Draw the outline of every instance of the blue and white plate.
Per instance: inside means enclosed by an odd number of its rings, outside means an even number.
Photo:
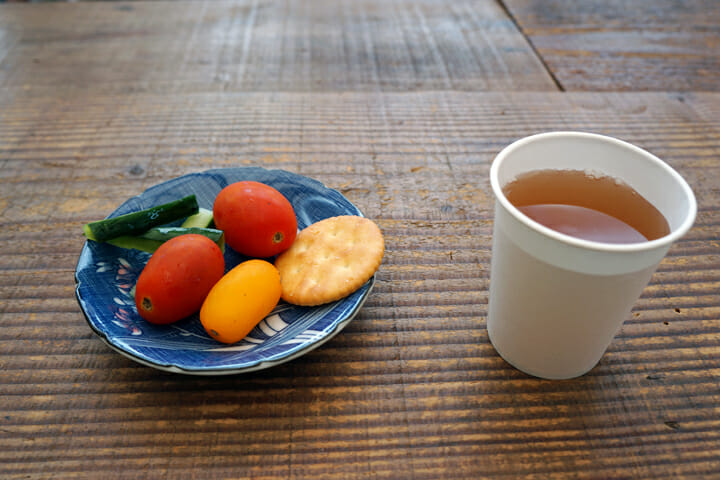
[[[149,257],[147,253],[89,241],[83,247],[76,269],[76,296],[90,326],[97,335],[113,349],[138,362],[165,371],[206,375],[233,374],[263,369],[297,358],[324,343],[343,329],[358,312],[374,285],[374,277],[358,290],[342,300],[318,307],[300,307],[281,302],[267,318],[260,322],[246,338],[235,344],[227,345],[219,343],[206,334],[197,315],[170,325],[153,325],[143,320],[137,313],[131,290]],[[115,216],[168,202],[194,193],[201,207],[211,209],[216,195],[228,184],[243,180],[254,180],[273,186],[288,198],[296,211],[299,230],[324,218],[340,215],[362,215],[359,209],[338,192],[306,177],[280,170],[268,170],[255,167],[218,169],[182,176],[152,187],[136,197],[129,199],[109,216]],[[227,247],[225,253],[226,271],[247,259]]]

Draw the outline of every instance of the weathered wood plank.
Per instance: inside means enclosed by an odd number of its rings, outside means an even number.
[[[316,93],[211,92],[77,93],[70,87],[64,95],[10,86],[0,98],[0,271],[0,410],[0,471],[5,478],[88,478],[101,470],[111,479],[136,478],[149,472],[173,477],[350,478],[616,477],[709,476],[718,470],[718,376],[720,372],[720,245],[716,239],[719,217],[720,94],[681,95],[661,93]],[[338,336],[318,350],[278,368],[236,377],[202,378],[175,376],[143,367],[109,350],[90,332],[74,300],[72,275],[82,243],[80,224],[107,214],[126,198],[164,180],[193,171],[237,165],[259,165],[307,174],[344,193],[384,229],[388,250],[373,293],[356,319]],[[605,357],[589,375],[566,383],[531,379],[505,364],[490,347],[485,328],[493,205],[486,175],[494,154],[517,137],[550,129],[582,129],[618,136],[651,150],[679,170],[697,192],[700,210],[696,227],[671,250]]]
[[[553,90],[557,88],[527,42],[495,1],[464,0],[449,2],[429,0],[365,1],[291,0],[283,3],[266,0],[225,1],[100,3],[81,5],[63,3],[36,5],[0,5],[0,46],[0,87],[51,88],[61,85],[79,90],[95,89],[130,92],[150,90],[184,92],[193,89],[205,91],[324,91],[509,90]]]
[[[508,10],[563,88],[567,90],[648,91],[719,91],[720,84],[720,3],[710,0],[642,0],[638,1],[608,0],[575,1],[571,0],[502,0]]]

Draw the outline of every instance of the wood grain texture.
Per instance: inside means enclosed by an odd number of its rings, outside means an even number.
[[[720,384],[720,246],[717,235],[720,216],[718,145],[720,95],[475,93],[338,94],[190,93],[183,95],[150,93],[40,96],[16,88],[2,99],[0,263],[1,328],[0,333],[0,446],[2,478],[91,478],[102,469],[109,478],[168,477],[179,478],[540,478],[547,477],[596,478],[711,477],[720,468]],[[109,350],[90,332],[74,299],[72,274],[82,242],[80,224],[106,214],[127,197],[161,181],[193,171],[235,165],[260,165],[309,175],[344,193],[383,228],[388,248],[376,288],[358,317],[335,339],[297,361],[265,371],[236,377],[198,378],[166,374],[142,367]],[[653,151],[684,174],[698,195],[700,210],[696,227],[672,249],[604,359],[588,376],[557,383],[529,378],[505,364],[490,347],[485,330],[492,216],[487,170],[495,153],[514,138],[542,130],[573,127],[618,136]]]
[[[0,479],[250,478],[254,479],[717,478],[720,456],[720,92],[560,92],[502,7],[492,1],[251,1],[159,2],[0,5],[0,413]],[[205,169],[247,165],[281,168],[314,178],[343,193],[382,227],[387,249],[374,291],[355,320],[330,342],[291,363],[247,375],[207,378],[173,375],[144,367],[110,350],[90,331],[75,300],[73,274],[82,245],[81,224],[107,215],[126,199],[164,180]],[[508,366],[491,347],[485,330],[493,206],[488,180],[489,164],[500,149],[517,138],[544,130],[589,130],[618,137],[650,150],[683,174],[698,196],[699,212],[695,227],[671,249],[600,364],[583,378],[561,382],[533,379]],[[694,3],[657,3],[690,24]]]
[[[396,91],[435,89],[486,90],[556,90],[553,81],[524,38],[495,1],[378,0],[350,1],[293,0],[280,2],[270,0],[101,3],[85,9],[66,3],[43,5],[3,5],[0,20],[6,49],[0,49],[0,86],[71,86],[78,89],[96,88],[129,91],[152,89],[186,91],[191,88],[201,89],[257,91],[341,91],[345,90]]]
[[[720,3],[712,0],[582,0],[502,0],[506,7],[560,84],[565,90],[692,91],[718,91],[720,87]]]

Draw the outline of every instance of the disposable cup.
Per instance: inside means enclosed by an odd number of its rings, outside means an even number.
[[[487,322],[488,335],[495,349],[507,362],[527,374],[548,379],[566,379],[581,376],[593,368],[602,357],[671,245],[691,228],[696,214],[696,201],[691,189],[678,173],[654,155],[632,144],[606,136],[579,132],[550,132],[523,138],[504,148],[491,165],[490,178],[495,200],[489,307]],[[545,169],[564,170],[580,170],[613,177],[629,185],[659,210],[669,222],[670,233],[662,238],[641,243],[613,244],[583,240],[560,233],[532,220],[511,204],[503,193],[503,187],[522,173]]]

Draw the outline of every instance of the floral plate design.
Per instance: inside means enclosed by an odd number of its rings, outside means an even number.
[[[131,291],[150,254],[135,250],[118,248],[108,244],[87,241],[80,255],[75,274],[77,299],[90,327],[111,348],[139,363],[165,371],[202,375],[236,374],[268,368],[294,359],[318,347],[342,330],[359,311],[374,285],[375,276],[353,294],[339,301],[316,307],[301,307],[282,302],[241,341],[231,345],[220,344],[205,333],[197,314],[170,325],[153,325],[143,320],[137,313]],[[337,191],[328,188],[319,182],[287,171],[250,167],[219,169],[185,175],[157,185],[126,201],[109,216],[115,216],[168,202],[194,192],[201,207],[211,209],[215,196],[228,184],[243,180],[253,180],[271,185],[285,195],[294,207],[300,229],[325,218],[340,215],[362,215],[359,209]],[[247,259],[227,246],[225,252],[226,271]]]

